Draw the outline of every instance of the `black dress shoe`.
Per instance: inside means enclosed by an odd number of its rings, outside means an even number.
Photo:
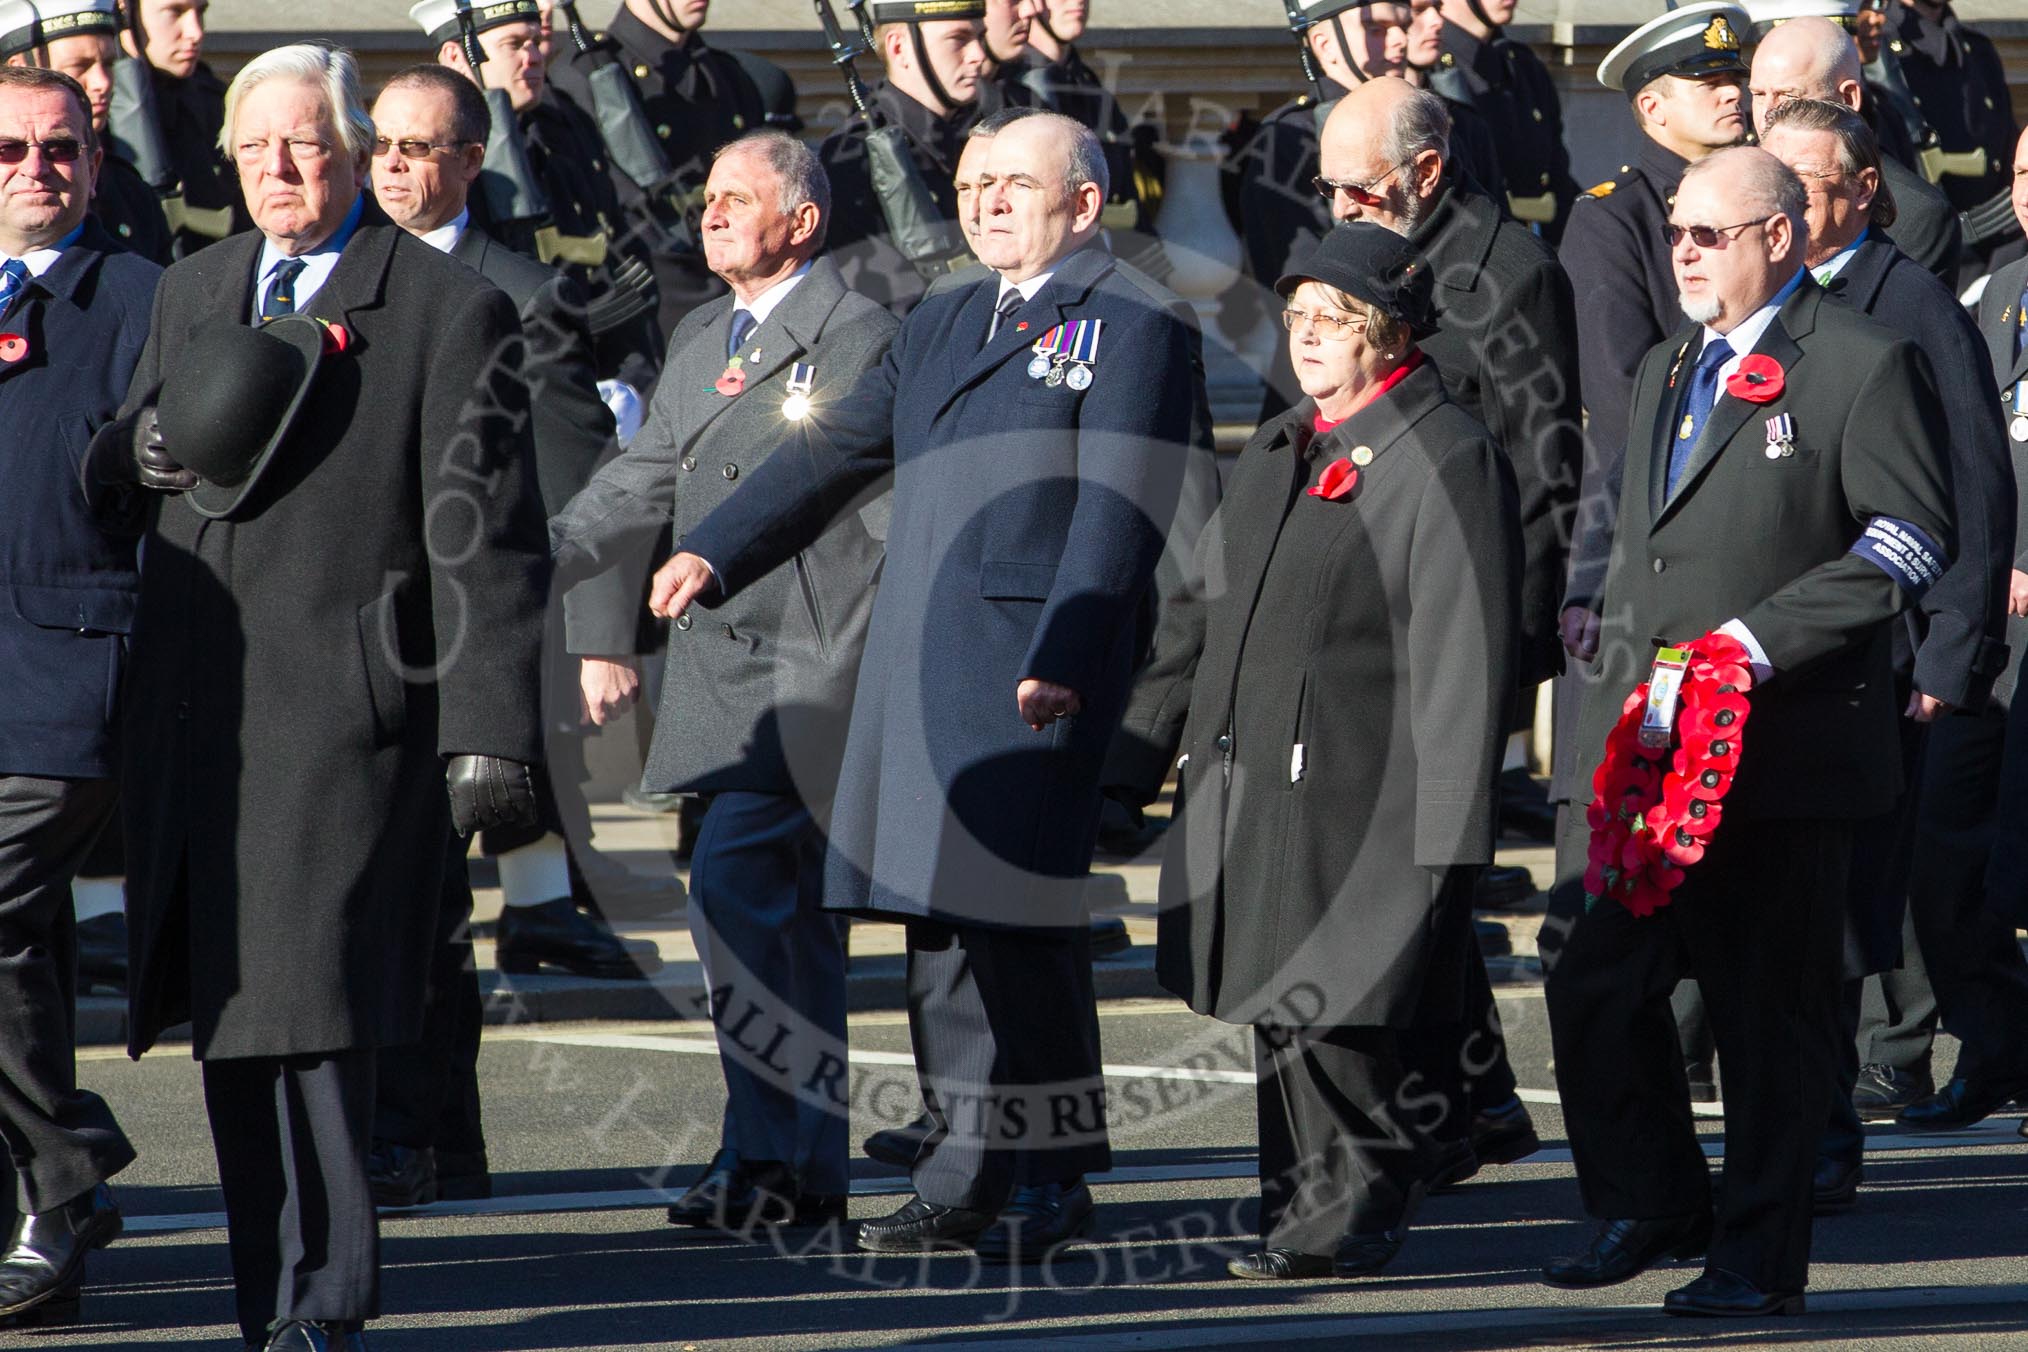
[[[1102,958],[1127,950],[1131,945],[1131,939],[1123,920],[1117,916],[1106,914],[1095,914],[1090,917],[1089,925],[1091,953],[1094,958]]]
[[[1709,1246],[1713,1218],[1708,1211],[1685,1216],[1652,1220],[1624,1219],[1605,1221],[1600,1225],[1586,1253],[1573,1258],[1553,1258],[1543,1271],[1543,1280],[1552,1286],[1577,1288],[1604,1286],[1629,1280],[1663,1258],[1686,1259],[1701,1256]]]
[[[1468,1137],[1450,1138],[1435,1141],[1436,1156],[1426,1181],[1431,1192],[1441,1192],[1457,1187],[1477,1174],[1481,1163]]]
[[[17,1216],[4,1257],[0,1257],[0,1317],[18,1317],[51,1302],[75,1306],[87,1253],[110,1243],[121,1233],[122,1219],[109,1187],[102,1183],[72,1201],[44,1212]]]
[[[1853,1108],[1863,1120],[1892,1119],[1903,1109],[1933,1093],[1933,1083],[1927,1074],[1920,1075],[1884,1064],[1868,1064],[1860,1068],[1851,1097]]]
[[[368,1175],[373,1201],[377,1207],[408,1208],[430,1204],[438,1197],[435,1152],[427,1147],[417,1148],[390,1142],[374,1142],[368,1157]]]
[[[869,1135],[862,1144],[863,1153],[870,1158],[893,1167],[908,1169],[912,1167],[919,1154],[921,1146],[933,1129],[933,1121],[925,1113],[903,1127],[882,1129]]]
[[[1506,924],[1483,918],[1474,918],[1475,938],[1482,957],[1503,957],[1513,954],[1512,938]]]
[[[847,1197],[842,1194],[819,1194],[804,1192],[797,1199],[791,1224],[797,1227],[820,1227],[836,1222],[843,1222],[847,1217]]]
[[[1238,1256],[1228,1262],[1227,1269],[1232,1276],[1248,1280],[1297,1280],[1329,1277],[1333,1275],[1333,1260],[1326,1256],[1303,1253],[1285,1248],[1267,1248]]]
[[[1855,1204],[1857,1192],[1863,1179],[1863,1169],[1860,1160],[1849,1161],[1819,1157],[1813,1176],[1813,1213],[1817,1215],[1832,1214],[1848,1210]]]
[[[1400,1216],[1394,1225],[1383,1231],[1348,1234],[1341,1242],[1333,1260],[1333,1273],[1340,1278],[1361,1277],[1378,1271],[1386,1266],[1398,1255],[1416,1213],[1430,1190],[1426,1183],[1418,1182],[1409,1185]]]
[[[784,1163],[745,1160],[732,1150],[719,1150],[704,1173],[667,1211],[670,1223],[742,1233],[754,1225],[781,1225],[794,1220],[799,1193],[795,1176]]]
[[[996,1219],[992,1213],[932,1204],[917,1195],[891,1215],[859,1223],[856,1239],[859,1249],[875,1252],[909,1253],[968,1248]]]
[[[1541,1143],[1529,1113],[1519,1097],[1515,1096],[1506,1102],[1475,1113],[1470,1126],[1469,1140],[1472,1151],[1481,1166],[1513,1163],[1540,1150]]]
[[[501,972],[519,975],[533,974],[545,964],[584,977],[637,980],[660,968],[660,959],[633,952],[603,923],[577,909],[569,898],[559,898],[531,907],[503,907],[497,926],[496,965]]]
[[[2006,1104],[2028,1086],[2016,1079],[1968,1079],[1953,1077],[1942,1089],[1912,1103],[1898,1114],[1897,1123],[1913,1131],[1949,1131],[1974,1125]]]
[[[1538,890],[1531,874],[1526,868],[1496,865],[1482,869],[1475,884],[1473,903],[1477,910],[1511,910],[1535,896]]]
[[[265,1345],[266,1352],[366,1352],[367,1346],[363,1332],[348,1328],[344,1323],[291,1320],[277,1325]]]
[[[1742,1277],[1722,1269],[1710,1269],[1687,1285],[1665,1294],[1663,1308],[1668,1314],[1686,1316],[1745,1317],[1803,1314],[1805,1310],[1805,1297],[1801,1291],[1763,1291]]]
[[[644,920],[668,916],[682,911],[687,904],[687,890],[680,877],[648,878],[595,854],[582,859],[574,848],[567,855],[572,900],[581,908],[608,920]]]
[[[1060,1245],[1087,1232],[1096,1207],[1088,1187],[1081,1179],[1018,1187],[992,1224],[975,1239],[973,1247],[983,1261],[1020,1263],[1042,1261]]]
[[[452,1201],[484,1199],[494,1196],[487,1155],[484,1150],[469,1152],[438,1149],[433,1152],[435,1158],[436,1192],[439,1200]]]
[[[80,992],[98,989],[121,992],[127,987],[129,964],[129,931],[125,914],[113,911],[80,922],[75,926],[77,967]]]

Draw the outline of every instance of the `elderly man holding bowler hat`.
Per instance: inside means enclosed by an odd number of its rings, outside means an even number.
[[[311,44],[277,48],[250,61],[229,89],[225,136],[258,228],[171,267],[124,414],[94,440],[92,471],[106,518],[144,522],[146,559],[127,722],[129,861],[136,945],[129,1051],[139,1056],[170,1026],[189,1020],[219,1161],[241,1329],[249,1345],[290,1351],[363,1346],[360,1325],[378,1314],[377,1236],[366,1174],[376,1050],[418,1038],[449,835],[532,816],[530,764],[539,756],[538,667],[547,566],[527,441],[514,306],[487,281],[386,221],[361,192],[373,134],[349,53]]]

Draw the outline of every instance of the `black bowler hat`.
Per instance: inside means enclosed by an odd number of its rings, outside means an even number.
[[[174,368],[166,374],[155,411],[164,449],[176,461],[197,474],[201,482],[184,497],[203,517],[225,519],[245,501],[295,423],[319,365],[325,340],[324,326],[309,316],[292,313],[256,328],[220,318],[195,329]]]
[[[1286,299],[1304,281],[1319,281],[1372,305],[1421,336],[1435,330],[1430,268],[1398,233],[1370,221],[1352,221],[1331,228],[1310,252],[1293,261],[1276,286],[1277,293]]]

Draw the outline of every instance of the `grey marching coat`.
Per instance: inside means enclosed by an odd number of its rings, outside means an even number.
[[[835,778],[884,547],[885,499],[877,491],[855,510],[842,512],[810,545],[709,615],[696,610],[670,627],[657,727],[642,779],[649,790],[792,792],[813,803],[828,800]],[[730,398],[712,388],[727,365],[733,298],[726,295],[686,315],[672,336],[671,353],[642,428],[625,453],[605,465],[551,522],[551,540],[566,575],[594,572],[626,562],[669,522],[677,543],[765,460],[796,441],[800,426],[785,415],[789,383],[799,363],[809,369],[811,413],[800,424],[803,434],[822,434],[827,406],[883,358],[900,323],[883,308],[845,288],[836,263],[822,256],[741,346],[745,388]],[[565,601],[574,652],[580,633],[627,627],[585,612],[615,595],[578,586]]]
[[[1434,365],[1427,363],[1324,436],[1313,434],[1311,399],[1264,424],[1242,453],[1200,547],[1207,599],[1171,614],[1166,642],[1198,644],[1196,666],[1168,689],[1142,685],[1125,721],[1154,739],[1187,706],[1180,804],[1162,865],[1158,964],[1161,981],[1202,1014],[1252,1024],[1298,1006],[1311,1026],[1406,1026],[1461,1018],[1463,969],[1472,931],[1467,889],[1444,886],[1455,870],[1492,860],[1495,779],[1515,668],[1522,553],[1514,473],[1484,427],[1446,396]],[[1306,494],[1324,467],[1358,448],[1373,452],[1350,497],[1335,502]]]

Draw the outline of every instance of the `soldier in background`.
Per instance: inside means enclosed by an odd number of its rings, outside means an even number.
[[[470,12],[484,60],[474,72],[461,45],[458,6],[451,0],[423,0],[410,9],[411,16],[437,44],[437,62],[472,78],[483,89],[500,89],[507,94],[526,146],[529,164],[548,202],[549,220],[568,251],[548,256],[535,237],[535,222],[492,220],[484,211],[484,193],[474,197],[475,219],[487,232],[510,247],[548,263],[565,263],[595,303],[618,286],[617,274],[631,251],[620,239],[621,208],[607,174],[606,154],[595,123],[583,109],[549,85],[540,54],[541,31],[536,0],[518,0]],[[651,388],[661,363],[662,337],[651,312],[594,336],[598,376],[604,381],[619,381],[630,388],[617,395],[607,387],[608,402],[638,408],[641,393]]]
[[[1130,122],[1101,76],[1086,63],[1074,45],[1089,25],[1090,0],[1045,0],[1043,11],[1033,21],[1028,36],[1028,59],[1019,65],[1018,78],[1036,95],[1040,105],[1083,123],[1106,139],[1126,136]]]
[[[162,138],[176,176],[175,189],[181,204],[171,208],[172,251],[178,260],[231,234],[251,227],[236,174],[218,146],[224,115],[225,86],[202,60],[208,0],[125,0],[130,23],[120,39],[128,55],[144,61],[150,70]]]
[[[42,0],[40,4],[11,6],[0,26],[0,58],[10,65],[55,69],[77,81],[88,96],[94,134],[105,144],[121,22],[113,0]],[[130,164],[107,146],[95,184],[92,210],[106,230],[124,247],[162,266],[171,261],[169,229],[155,193]]]
[[[1513,20],[1517,0],[1443,0],[1442,51],[1430,87],[1454,104],[1471,105],[1490,127],[1507,187],[1508,206],[1517,219],[1538,226],[1545,238],[1557,243],[1578,191],[1563,138],[1563,119],[1554,81],[1531,47],[1508,36],[1503,27]]]
[[[833,187],[834,214],[829,234],[829,250],[843,271],[848,287],[905,316],[923,297],[930,281],[888,241],[886,220],[872,186],[865,138],[873,125],[899,127],[905,135],[910,155],[932,194],[942,219],[957,221],[954,173],[966,131],[975,117],[985,59],[983,36],[984,0],[868,0],[864,7],[886,75],[870,92],[870,115],[855,116],[824,141],[819,153]]]
[[[674,172],[687,228],[673,234],[657,213],[661,208],[615,164],[607,169],[623,215],[623,234],[651,256],[660,297],[659,330],[666,336],[689,311],[723,293],[725,288],[709,271],[697,246],[702,191],[716,150],[748,131],[778,123],[781,94],[765,97],[754,72],[764,66],[787,87],[789,116],[793,116],[794,90],[779,68],[743,53],[733,54],[708,45],[703,32],[711,0],[625,0],[608,27],[591,35],[594,44],[608,47],[625,67],[640,95],[642,109]],[[588,77],[598,64],[598,53],[579,50],[571,36],[559,31],[551,74],[555,87],[583,109],[592,107]]]
[[[1489,197],[1504,207],[1507,200],[1506,180],[1493,134],[1486,119],[1469,101],[1457,99],[1451,93],[1433,83],[1442,55],[1442,36],[1447,26],[1440,0],[1414,0],[1409,4],[1394,7],[1406,21],[1402,68],[1385,72],[1399,76],[1415,87],[1429,89],[1443,101],[1452,121],[1447,159]]]
[[[1946,170],[1938,182],[1957,209],[1969,210],[2006,191],[2016,129],[2005,70],[1993,42],[1960,22],[1949,4],[1926,0],[1901,0],[1901,12],[1889,22],[1892,34],[1887,47],[1897,59],[1916,107],[1937,135],[1940,148],[1947,155],[1970,152],[1983,156],[1983,167],[1975,175]]]
[[[1030,63],[1030,41],[1034,22],[1042,9],[1042,0],[986,0],[983,17],[982,45],[985,57],[975,119],[985,117],[1005,106],[1039,106],[1041,97],[1020,78]]]

